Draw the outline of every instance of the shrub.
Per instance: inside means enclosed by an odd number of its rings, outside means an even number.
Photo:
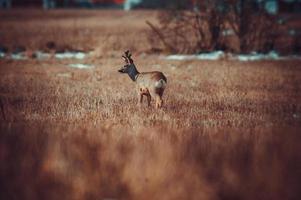
[[[158,16],[159,24],[158,28],[148,21],[147,24],[152,28],[152,34],[149,40],[153,46],[163,45],[164,50],[170,53],[198,53],[206,51],[220,50],[237,51],[241,53],[245,53],[253,51],[269,51],[273,49],[276,36],[273,31],[277,29],[276,17],[267,14],[263,6],[259,3],[255,3],[249,0],[245,1],[237,0],[216,0],[214,1],[196,1],[192,9],[175,9],[163,11]],[[231,36],[225,34],[227,29],[232,31],[235,39],[227,40]],[[234,49],[232,42],[236,40],[238,43]]]

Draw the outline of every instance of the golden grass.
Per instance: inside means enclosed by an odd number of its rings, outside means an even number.
[[[46,49],[46,42],[55,42],[58,50],[94,50],[100,55],[110,55],[121,49],[129,49],[142,52],[150,49],[147,40],[148,28],[145,24],[145,20],[156,21],[156,13],[149,11],[135,11],[130,13],[119,10],[79,10],[55,10],[51,11],[33,10],[22,10],[0,11],[0,44],[7,46],[11,51],[17,46],[24,46],[29,50],[35,50]]]
[[[133,83],[128,77],[117,72],[122,63],[120,47],[113,51],[106,49],[106,56],[94,55],[83,62],[94,64],[95,68],[84,70],[68,68],[68,63],[79,62],[75,60],[58,60],[52,59],[40,61],[34,59],[22,61],[0,60],[0,186],[0,199],[206,199],[299,199],[301,195],[299,189],[301,177],[300,169],[301,151],[301,94],[300,90],[301,80],[300,61],[268,61],[244,63],[233,61],[168,61],[159,56],[139,54],[133,51],[133,57],[140,71],[160,70],[167,76],[168,84],[164,97],[166,104],[162,110],[137,105],[137,96]],[[141,35],[129,34],[129,41],[139,41],[144,40]],[[90,17],[78,19],[96,32],[93,25],[89,25]],[[123,14],[128,19],[133,19],[133,13]],[[6,26],[19,22],[13,18]],[[72,43],[70,39],[62,37],[61,40]],[[144,25],[132,24],[142,30]],[[107,20],[116,16],[107,14]]]

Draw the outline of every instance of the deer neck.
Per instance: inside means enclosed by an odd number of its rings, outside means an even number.
[[[137,75],[139,75],[139,73],[137,69],[133,63],[129,69],[128,74],[130,78],[134,81],[136,81]]]

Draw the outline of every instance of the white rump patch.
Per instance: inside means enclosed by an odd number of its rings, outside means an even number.
[[[162,79],[161,79],[155,83],[155,88],[163,88],[163,90],[166,86],[166,82]]]

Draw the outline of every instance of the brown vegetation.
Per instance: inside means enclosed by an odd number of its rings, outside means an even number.
[[[159,12],[158,17],[158,26],[149,21],[147,23],[152,31],[149,37],[150,44],[154,50],[160,50],[169,53],[196,54],[204,52],[221,50],[233,53],[240,53],[245,54],[255,52],[267,53],[271,51],[276,51],[281,54],[300,54],[300,22],[300,16],[297,14],[268,14],[264,6],[264,1],[255,3],[253,0],[215,0],[211,1],[201,0],[194,0],[195,5],[189,9],[178,9],[174,8],[166,11]],[[178,1],[174,4],[180,6],[182,1]],[[183,5],[187,5],[186,1]]]
[[[121,50],[130,49],[137,52],[144,52],[150,49],[147,39],[148,28],[145,24],[145,20],[156,21],[156,13],[149,11],[133,11],[130,15],[123,11],[117,10],[104,10],[100,11],[96,10],[71,10],[55,10],[51,11],[35,10],[28,10],[25,12],[22,10],[0,11],[0,45],[6,46],[11,52],[18,46],[22,46],[31,51],[38,50],[49,50],[47,44],[54,42],[58,51],[69,50],[95,50],[99,56],[106,54],[111,55],[115,53],[119,55]]]
[[[124,46],[108,48],[105,43],[99,43],[99,49],[104,48],[111,56],[104,58],[98,55],[90,57],[83,61],[95,65],[92,69],[83,70],[68,68],[67,64],[79,61],[58,59],[14,61],[0,58],[0,199],[213,199],[300,199],[301,121],[301,80],[300,61],[266,61],[245,63],[224,60],[216,61],[168,61],[159,56],[139,54],[133,50],[136,65],[143,71],[159,70],[167,74],[168,84],[164,96],[166,104],[161,111],[145,105],[138,107],[136,91],[131,89],[133,84],[128,77],[122,76],[116,72],[122,65],[119,49]],[[104,33],[111,36],[116,43],[121,34],[113,35],[118,31],[127,31],[126,40],[120,40],[123,45],[145,45],[137,42],[144,41],[142,30],[148,29],[143,23],[130,23],[137,13],[118,13],[111,15],[113,24],[121,28],[107,29],[98,29],[95,23],[89,24],[90,17],[77,19],[92,32],[102,38]],[[41,30],[43,37],[37,34],[37,40],[42,41],[47,34],[47,27],[51,37],[52,31],[51,21],[58,11],[52,11],[41,23],[49,20],[50,25]],[[12,25],[10,30],[0,30],[7,33],[19,30],[14,25],[19,23],[10,13],[0,13],[12,20],[4,26]],[[72,46],[77,41],[76,37],[62,36],[50,38],[56,42],[67,41]],[[18,38],[18,42],[34,44],[34,39]],[[127,19],[121,23],[113,20],[120,15]],[[58,23],[66,23],[74,18],[70,16],[64,20],[60,19]],[[37,12],[29,15],[38,15],[33,19],[46,17]],[[59,35],[67,29],[57,29],[54,34]],[[67,11],[65,16],[72,15],[72,11]],[[6,40],[10,40],[10,36],[5,34]],[[24,25],[23,30],[30,32]],[[3,20],[0,27],[4,27]],[[153,15],[147,12],[146,16]]]

